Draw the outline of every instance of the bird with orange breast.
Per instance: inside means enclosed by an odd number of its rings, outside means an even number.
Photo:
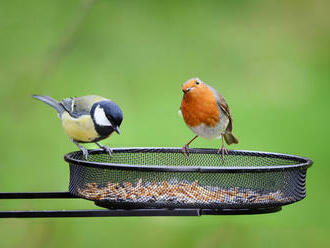
[[[218,93],[215,89],[203,82],[198,78],[193,78],[183,83],[182,90],[184,94],[182,100],[180,110],[186,125],[197,135],[183,146],[182,150],[186,157],[189,157],[189,146],[193,140],[194,140],[199,136],[207,139],[222,138],[222,145],[218,152],[222,154],[222,158],[224,158],[224,153],[228,154],[227,150],[224,145],[224,139],[228,145],[232,144],[236,144],[240,141],[232,134],[233,123],[231,113],[228,105],[222,95]]]

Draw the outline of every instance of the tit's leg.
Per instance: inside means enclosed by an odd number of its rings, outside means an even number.
[[[226,148],[225,149],[224,140],[224,135],[222,135],[222,145],[220,149],[219,149],[217,153],[219,154],[221,151],[223,162],[224,160],[224,154],[226,153],[228,156],[228,152]]]
[[[197,135],[193,138],[186,144],[182,147],[182,151],[184,155],[188,158],[189,158],[189,146],[192,142],[193,141],[199,136]]]
[[[78,146],[78,147],[82,152],[85,159],[88,160],[88,154],[89,156],[88,151],[85,147],[82,146],[77,142],[73,140],[71,141]]]
[[[111,158],[112,155],[112,149],[110,147],[101,145],[100,143],[96,142],[94,143],[98,146],[100,146],[98,147],[104,150],[104,151],[108,153]]]

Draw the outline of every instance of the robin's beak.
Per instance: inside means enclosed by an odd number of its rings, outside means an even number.
[[[182,89],[183,93],[186,93],[190,91],[192,89],[188,87],[189,88]]]
[[[120,131],[118,126],[117,125],[114,129],[116,133],[117,132],[120,136]]]

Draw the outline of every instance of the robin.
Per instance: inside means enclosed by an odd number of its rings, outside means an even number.
[[[233,123],[231,113],[228,105],[222,95],[218,93],[215,89],[203,82],[198,78],[193,78],[183,83],[182,90],[184,94],[182,100],[180,108],[183,118],[186,124],[196,135],[196,136],[183,146],[182,150],[186,157],[189,157],[189,144],[199,136],[207,139],[222,138],[222,146],[218,151],[218,155],[221,152],[223,159],[225,153],[228,154],[228,152],[224,145],[224,139],[228,145],[232,144],[236,144],[240,141],[232,134]]]

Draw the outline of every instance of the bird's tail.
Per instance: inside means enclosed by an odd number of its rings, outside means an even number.
[[[33,95],[34,98],[38,99],[54,108],[58,113],[61,118],[62,113],[65,111],[65,108],[56,100],[48,96]]]
[[[224,135],[225,140],[228,145],[234,144],[238,144],[239,142],[239,140],[230,132],[226,133]]]

